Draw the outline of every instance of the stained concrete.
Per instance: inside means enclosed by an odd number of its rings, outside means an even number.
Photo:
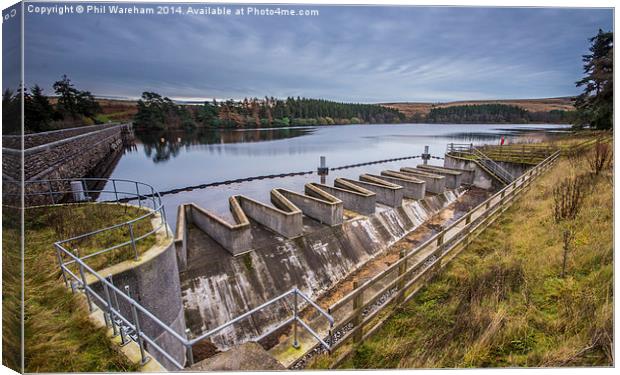
[[[373,192],[376,194],[377,203],[381,203],[391,207],[398,207],[402,205],[403,195],[403,187],[389,182],[376,179],[361,174],[360,181],[345,179],[343,180],[356,185]]]
[[[287,370],[284,366],[275,359],[258,344],[254,342],[248,342],[235,347],[225,352],[219,353],[212,357],[204,360],[190,367],[188,371],[198,372],[207,371],[257,371],[280,370]]]
[[[448,191],[443,194],[428,197],[421,201],[405,199],[401,207],[385,209],[369,216],[358,216],[334,227],[311,224],[302,237],[291,239],[273,236],[256,245],[254,250],[238,257],[231,257],[227,251],[194,226],[189,226],[187,270],[181,273],[183,297],[188,327],[194,336],[220,325],[271,299],[297,287],[313,299],[324,293],[360,266],[420,225],[432,215],[455,200],[461,192]],[[220,349],[225,349],[258,336],[290,315],[292,306],[290,300],[272,306],[253,315],[249,318],[213,337],[212,342]]]
[[[411,177],[403,175],[399,175],[399,177],[392,177],[388,175],[384,175],[364,174],[365,176],[378,179],[392,183],[401,186],[403,189],[403,197],[406,198],[419,200],[424,199],[425,195],[425,187],[426,183],[424,181]]]
[[[257,222],[279,234],[288,238],[294,238],[303,235],[302,215],[302,211],[284,197],[281,193],[274,189],[271,192],[271,200],[275,207],[272,207],[250,198],[240,195],[235,197],[239,202],[240,206],[246,215]]]
[[[250,226],[250,222],[241,207],[237,199],[233,197],[229,200],[232,214],[235,221],[233,224],[227,222],[213,213],[194,204],[180,205],[179,210],[189,207],[189,214],[185,215],[186,221],[196,226],[209,235],[233,255],[237,255],[251,250],[253,243],[253,238]]]
[[[312,183],[310,185],[317,187],[325,191],[334,196],[343,202],[344,208],[365,215],[369,215],[375,213],[376,201],[376,194],[367,190],[349,186],[343,187],[343,184],[338,185],[336,180],[337,185],[333,187],[324,184]]]
[[[97,272],[103,276],[112,275],[114,285],[124,292],[124,287],[128,285],[132,297],[139,302],[142,306],[181,336],[185,336],[185,318],[182,300],[177,258],[173,239],[166,237],[165,228],[156,233],[156,244],[150,249],[141,255],[138,261],[130,260],[119,263]],[[177,361],[184,365],[186,357],[185,347],[173,336],[142,312],[138,312],[141,329],[160,346],[164,348]],[[160,363],[169,370],[177,369],[172,363],[155,349],[146,344],[146,350]],[[90,274],[87,277],[87,282],[104,301],[106,299],[102,284]],[[131,306],[118,296],[120,310],[125,317],[132,317]]]
[[[492,190],[502,189],[505,185],[499,181],[478,164],[478,162],[474,160],[457,157],[446,154],[444,160],[444,167],[448,168],[465,169],[473,171],[472,185],[483,189]],[[504,162],[494,161],[511,174],[515,178],[520,176],[533,166],[529,164]]]
[[[432,193],[436,194],[440,194],[444,192],[446,188],[445,177],[437,174],[422,171],[416,168],[404,167],[400,169],[400,173],[411,176],[417,178],[426,182],[426,191]]]
[[[424,167],[422,168],[431,168],[435,169],[437,168],[445,170],[461,172],[461,183],[464,184],[473,185],[474,178],[475,174],[475,170],[473,168],[471,169],[467,169],[451,168],[432,165],[423,165]],[[420,168],[420,165],[416,166]]]
[[[276,189],[279,193],[295,205],[300,208],[304,215],[331,226],[342,224],[343,220],[343,202],[329,193],[322,191],[311,185],[307,184],[305,187],[306,195],[289,190],[283,189]]]
[[[462,185],[462,173],[457,171],[428,165],[417,165],[416,168],[424,172],[426,172],[444,176],[445,178],[445,187],[449,189],[454,189]]]

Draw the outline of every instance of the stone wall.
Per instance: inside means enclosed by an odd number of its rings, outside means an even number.
[[[117,124],[113,125],[101,125],[67,129],[57,131],[33,134],[24,136],[24,142],[34,146],[27,148],[23,151],[23,165],[24,181],[30,181],[56,179],[68,179],[89,177],[107,177],[105,176],[90,176],[97,166],[122,151],[124,141],[132,135],[131,124]],[[11,148],[6,146],[15,145],[15,136],[3,136],[3,180],[5,187],[12,181],[20,181],[22,169],[13,167],[21,164],[22,152],[17,148]],[[50,188],[49,184],[25,183],[26,193],[33,193],[48,192]],[[54,183],[52,189],[58,191],[68,190],[68,184]],[[48,204],[54,202],[33,202],[40,204]]]
[[[23,137],[19,135],[9,135],[3,136],[3,148],[22,149],[21,143],[22,137],[24,144],[23,148],[27,149],[46,144],[58,141],[99,130],[115,127],[124,124],[115,123],[113,124],[105,124],[70,128],[24,135]]]

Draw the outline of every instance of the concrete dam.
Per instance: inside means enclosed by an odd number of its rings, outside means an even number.
[[[175,242],[179,267],[188,338],[198,336],[296,287],[315,301],[356,270],[416,229],[438,212],[456,202],[473,186],[476,172],[472,169],[447,168],[422,164],[417,166],[405,166],[396,170],[385,170],[378,174],[361,174],[358,179],[336,178],[332,186],[319,183],[307,183],[303,192],[275,188],[269,194],[270,204],[240,195],[230,196],[229,203],[232,220],[228,220],[194,204],[183,204],[178,208]],[[210,337],[209,346],[216,350],[225,350],[235,345],[258,338],[278,325],[291,312],[292,304],[282,301]]]
[[[234,359],[236,351],[249,342],[273,363],[289,368],[303,368],[309,357],[323,350],[334,351],[352,339],[356,343],[374,332],[377,316],[413,296],[426,277],[459,252],[451,251],[490,224],[535,177],[551,165],[558,153],[551,154],[546,150],[530,152],[528,160],[516,157],[509,161],[485,160],[471,144],[460,149],[450,146],[443,165],[413,164],[399,158],[372,170],[364,164],[345,176],[333,176],[328,184],[325,178],[286,188],[270,186],[263,196],[231,195],[228,200],[229,215],[192,203],[178,205],[175,233],[171,235],[160,195],[149,185],[127,180],[113,180],[112,190],[84,190],[85,198],[104,193],[117,199],[105,204],[117,204],[133,200],[145,212],[144,216],[105,229],[128,226],[129,240],[81,257],[72,251],[74,238],[54,243],[65,282],[75,292],[82,288],[92,314],[100,314],[113,338],[132,341],[140,347],[141,364],[151,363],[169,370],[189,368],[195,371],[224,369],[214,364],[225,355]],[[84,260],[125,245],[134,250],[131,259],[95,270]],[[150,221],[154,230],[135,238],[132,229],[136,220]],[[142,253],[137,250],[136,241],[149,236],[155,244]],[[121,183],[135,184],[136,192],[132,193]]]

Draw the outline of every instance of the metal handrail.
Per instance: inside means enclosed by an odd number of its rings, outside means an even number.
[[[334,323],[334,318],[298,289],[294,288],[287,292],[199,336],[190,340],[180,334],[131,297],[128,290],[124,292],[113,284],[111,279],[104,277],[84,261],[88,259],[130,244],[138,256],[136,242],[157,232],[164,226],[167,237],[169,233],[165,218],[165,213],[160,194],[150,185],[127,179],[81,178],[77,179],[57,179],[24,181],[24,186],[38,184],[48,187],[46,191],[27,193],[23,190],[25,196],[48,196],[53,206],[62,203],[54,197],[76,193],[72,190],[54,189],[56,183],[69,184],[73,181],[81,181],[85,197],[105,193],[114,195],[114,199],[99,202],[119,202],[123,200],[137,200],[139,207],[143,207],[141,203],[143,199],[153,201],[152,211],[133,219],[55,242],[58,261],[65,284],[74,292],[80,288],[85,294],[90,311],[94,310],[93,302],[97,301],[104,313],[106,325],[111,326],[114,333],[121,335],[121,341],[125,342],[129,331],[136,332],[136,340],[140,347],[142,364],[149,360],[144,349],[145,341],[179,369],[184,369],[184,365],[173,357],[166,349],[156,343],[154,338],[149,337],[140,327],[138,312],[151,321],[158,327],[171,335],[180,344],[185,347],[189,363],[193,363],[192,347],[198,342],[210,337],[259,311],[290,296],[294,297],[294,316],[285,321],[286,324],[294,323],[294,345],[297,345],[297,329],[298,323],[330,351],[330,346],[308,325],[299,316],[298,296],[305,301],[327,319],[331,327]],[[71,251],[69,243],[91,237],[101,233],[119,228],[125,226],[129,226],[131,239],[82,256],[76,251]],[[155,215],[160,212],[161,218],[160,225],[138,237],[133,237],[132,224]],[[113,190],[99,189],[90,189],[85,182],[112,182]],[[102,286],[104,292],[103,296],[90,286],[86,278],[86,274],[92,275]],[[133,317],[125,317],[117,304],[119,299],[130,306]],[[116,183],[129,183],[136,186],[136,192],[119,190]],[[285,325],[280,324],[259,336],[266,337]],[[148,199],[139,186],[146,187],[149,192]],[[72,271],[68,266],[77,267],[79,272]]]
[[[315,303],[300,290],[294,288],[227,322],[191,340],[182,336],[167,324],[162,321],[128,294],[116,287],[112,281],[102,276],[75,254],[58,244],[55,244],[58,252],[62,252],[72,258],[72,262],[59,262],[66,284],[71,284],[66,277],[67,275],[76,281],[86,295],[90,311],[93,311],[92,297],[96,298],[102,305],[106,322],[112,326],[113,332],[119,332],[123,341],[124,330],[128,328],[136,332],[138,338],[146,341],[180,370],[186,367],[176,360],[163,348],[155,343],[156,342],[141,330],[137,322],[137,313],[132,319],[124,317],[118,306],[114,307],[113,300],[119,297],[133,309],[142,313],[160,328],[170,334],[182,345],[186,348],[187,357],[190,367],[193,363],[192,347],[199,342],[248,317],[255,313],[292,295],[295,299],[294,304],[294,315],[283,323],[287,324],[294,323],[294,345],[297,345],[297,322],[313,336],[329,351],[332,347],[328,343],[321,339],[318,333],[316,332],[300,318],[297,296],[306,301],[328,320],[331,328],[334,323],[334,318]],[[102,284],[105,296],[101,296],[92,288],[88,285],[85,275],[85,271],[94,276]],[[281,328],[285,324],[281,324],[260,335],[260,339],[268,336]],[[70,263],[77,264],[81,275],[77,275],[66,266]],[[148,361],[146,354],[142,353],[142,362]],[[116,317],[122,320],[123,326],[114,321]],[[143,343],[139,340],[138,344],[143,348]]]
[[[502,167],[477,148],[473,146],[473,152],[482,160],[488,163],[487,167],[491,169],[492,172],[497,174],[508,183],[512,182],[514,180],[514,176],[504,168]]]
[[[53,206],[63,203],[63,196],[78,193],[84,194],[84,200],[72,198],[74,202],[90,201],[93,195],[114,194],[114,199],[102,201],[118,203],[122,200],[132,201],[137,199],[138,207],[149,209],[149,212],[129,220],[69,238],[55,242],[54,245],[62,245],[92,237],[98,234],[127,226],[129,230],[130,239],[85,255],[80,259],[88,259],[128,245],[134,250],[134,257],[137,261],[139,256],[137,248],[137,242],[154,234],[164,227],[166,238],[170,236],[165,216],[165,209],[159,194],[151,185],[137,181],[125,179],[90,178],[78,178],[76,179],[60,179],[32,180],[24,181],[23,192],[25,196],[40,196],[49,197]],[[135,237],[133,230],[133,224],[151,217],[155,218],[158,213],[160,215],[159,225],[145,234]],[[91,189],[86,182],[105,183],[112,183],[113,190],[99,189]],[[81,182],[82,189],[78,192],[71,190],[66,190],[62,187],[76,181]],[[48,190],[26,193],[28,185],[44,185]],[[117,188],[119,183],[128,183],[135,187],[135,191],[124,191]],[[143,200],[152,202],[152,208],[142,204]],[[150,193],[150,199],[144,199],[144,189]],[[60,195],[62,199],[58,200],[54,197]],[[60,182],[61,188],[54,189]]]
[[[477,147],[472,144],[460,144],[450,143],[447,147],[447,152],[455,152],[469,154],[476,157],[485,168],[489,169],[489,171],[497,176],[502,181],[507,184],[514,180],[514,176],[504,168],[500,165],[494,161],[481,151],[479,147]]]

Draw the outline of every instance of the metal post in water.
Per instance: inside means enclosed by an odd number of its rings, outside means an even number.
[[[324,156],[320,156],[320,164],[318,168],[317,169],[317,174],[320,176],[321,180],[321,184],[325,184],[326,182],[326,177],[329,173],[329,169],[326,164],[326,157]]]
[[[423,164],[426,165],[430,159],[429,146],[427,145],[425,146],[424,147],[424,152],[421,156],[421,157],[423,160]]]
[[[297,293],[298,293],[297,289],[295,289],[294,296],[294,327],[293,325],[294,333],[294,338],[293,347],[297,350],[300,346],[298,342],[298,332],[297,334],[298,328],[298,321],[297,323],[298,315],[298,302]]]

